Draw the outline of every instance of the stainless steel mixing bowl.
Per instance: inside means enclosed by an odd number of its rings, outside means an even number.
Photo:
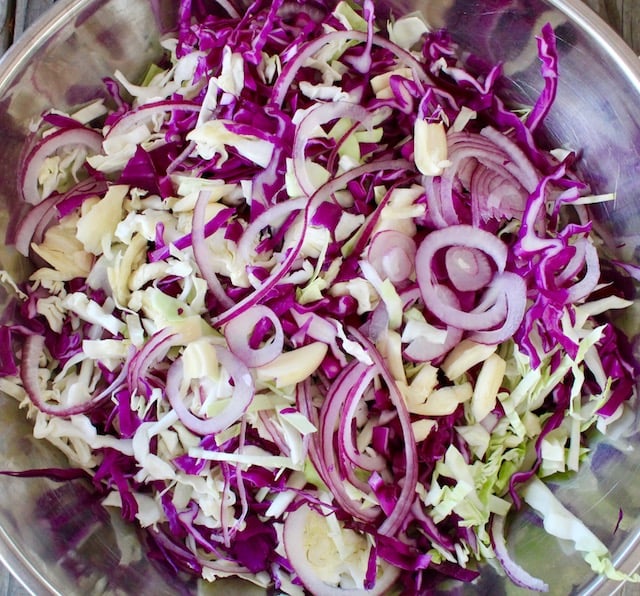
[[[405,12],[420,8],[434,26],[447,26],[463,49],[491,61],[505,61],[505,93],[515,102],[528,103],[541,86],[534,37],[546,21],[553,23],[559,39],[561,74],[559,96],[546,124],[550,142],[581,149],[580,172],[598,192],[617,191],[617,200],[598,213],[601,226],[620,240],[632,243],[626,254],[633,256],[640,227],[640,109],[640,63],[624,43],[579,0],[401,0],[385,3]],[[118,69],[134,79],[159,52],[158,37],[172,27],[178,0],[59,0],[0,61],[0,221],[5,222],[16,205],[16,164],[31,120],[49,106],[64,108],[103,95],[102,79]],[[0,477],[0,558],[33,593],[77,594],[128,593],[161,595],[198,593],[196,582],[173,576],[147,560],[136,533],[95,504],[81,483],[55,483],[44,479]],[[640,456],[637,419],[633,415],[616,437],[593,447],[591,461],[578,476],[555,484],[566,506],[577,512],[612,550],[616,564],[628,571],[640,564]],[[516,557],[533,575],[542,576],[551,586],[551,594],[611,594],[617,587],[596,577],[571,549],[544,534],[533,516],[524,511],[513,524],[508,538]],[[0,397],[0,468],[16,470],[61,465],[61,459],[52,449],[32,439],[30,427],[11,399]],[[521,594],[489,566],[478,584],[450,589],[457,594]],[[0,249],[0,268],[14,270],[21,266],[10,247]],[[232,593],[228,585],[217,592]]]

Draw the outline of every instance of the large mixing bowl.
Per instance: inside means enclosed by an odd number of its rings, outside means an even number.
[[[602,229],[630,245],[625,256],[633,255],[640,223],[640,155],[640,62],[618,37],[578,0],[400,0],[390,3],[403,12],[422,8],[433,26],[447,26],[463,49],[488,60],[505,62],[505,93],[515,102],[527,102],[537,94],[540,82],[534,37],[545,22],[552,22],[559,39],[561,75],[558,99],[546,123],[550,142],[582,149],[579,171],[597,192],[616,191],[617,199],[598,214]],[[62,109],[103,95],[102,78],[119,69],[133,80],[160,51],[158,37],[172,27],[178,0],[61,0],[0,60],[0,221],[6,221],[16,202],[16,165],[30,122],[51,105]],[[80,483],[57,483],[39,478],[0,477],[0,557],[26,587],[35,593],[76,594],[127,593],[154,595],[198,592],[197,582],[173,576],[145,558],[143,539],[97,505]],[[557,484],[558,495],[610,547],[617,565],[628,572],[640,563],[640,456],[637,421],[632,419],[619,435],[593,447],[591,460],[578,476]],[[617,587],[594,576],[576,553],[543,532],[533,516],[524,511],[510,528],[509,543],[516,557],[531,573],[549,582],[552,594],[611,594]],[[61,458],[46,445],[32,439],[30,427],[12,399],[0,398],[0,468],[17,470],[61,465]],[[460,594],[513,594],[521,592],[488,566],[477,584],[454,589]],[[0,268],[13,270],[20,266],[11,248],[0,249]],[[228,585],[217,591],[230,593]]]

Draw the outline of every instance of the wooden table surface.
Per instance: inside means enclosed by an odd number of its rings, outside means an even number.
[[[634,50],[636,54],[640,54],[640,0],[584,0],[586,4],[596,12],[617,31]]]
[[[629,44],[636,54],[640,55],[640,0],[583,0],[586,4],[603,18]],[[22,33],[30,23],[56,0],[0,0],[0,51],[5,48]],[[27,596],[28,594],[14,578],[7,572],[3,570],[0,563],[0,596]]]

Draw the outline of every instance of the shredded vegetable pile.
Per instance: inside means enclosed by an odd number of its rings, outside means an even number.
[[[36,126],[19,173],[19,192],[28,209],[15,231],[14,247],[34,264],[28,281],[4,280],[16,296],[0,330],[1,390],[17,399],[34,424],[34,436],[54,444],[93,483],[105,506],[119,508],[123,518],[145,528],[156,558],[210,581],[233,575],[286,594],[425,593],[449,579],[472,582],[492,560],[517,585],[546,590],[544,578],[531,577],[508,553],[503,532],[508,515],[526,502],[542,517],[549,532],[572,540],[595,572],[619,579],[603,543],[556,499],[541,479],[578,468],[588,451],[585,434],[594,429],[604,432],[632,400],[637,369],[627,338],[603,316],[632,304],[606,276],[588,205],[614,196],[596,196],[572,173],[577,154],[568,148],[543,148],[540,134],[556,93],[559,69],[553,29],[546,25],[538,38],[542,90],[536,104],[511,110],[496,91],[501,67],[467,71],[447,31],[431,30],[418,14],[376,17],[373,4],[256,2],[242,11],[231,1],[182,1],[177,33],[162,40],[166,56],[150,67],[142,83],[118,73],[104,83],[111,97],[65,113],[52,108]]]

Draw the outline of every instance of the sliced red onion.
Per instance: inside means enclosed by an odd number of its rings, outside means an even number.
[[[508,247],[494,234],[470,225],[458,225],[429,233],[422,242],[416,256],[416,275],[424,303],[427,309],[446,324],[466,330],[491,333],[479,336],[484,338],[487,343],[498,343],[508,338],[515,328],[520,324],[526,305],[526,286],[524,280],[516,274],[511,273],[505,274]],[[476,250],[491,258],[496,271],[477,305],[471,310],[461,308],[453,303],[445,285],[438,283],[434,273],[434,260],[439,250],[453,246]]]
[[[284,202],[269,207],[253,220],[243,233],[237,245],[237,251],[241,259],[245,262],[250,262],[254,242],[262,230],[268,226],[278,227],[285,221],[287,217],[296,211],[303,211],[308,205],[308,198],[303,197],[296,199],[291,199]]]
[[[256,305],[246,310],[242,317],[236,317],[227,323],[224,330],[225,339],[230,350],[235,355],[248,367],[258,367],[269,363],[282,353],[284,342],[284,334],[281,322],[273,310],[263,305]],[[251,348],[250,343],[251,335],[256,325],[265,319],[269,321],[273,329],[273,335],[264,345],[258,348]]]
[[[416,303],[420,301],[422,297],[418,285],[413,285],[400,292],[400,296],[402,300],[403,306],[403,310],[406,310]]]
[[[167,373],[166,388],[167,399],[186,428],[199,435],[204,436],[221,432],[240,419],[253,399],[254,391],[254,386],[251,374],[245,365],[233,354],[220,346],[215,346],[216,356],[233,381],[234,387],[233,393],[226,408],[213,417],[205,419],[199,417],[190,412],[185,404],[181,386],[183,379],[183,362],[179,357],[170,367]]]
[[[478,134],[467,132],[450,133],[449,138],[449,152],[448,157],[453,166],[452,171],[459,170],[458,164],[464,164],[465,160],[472,159],[502,174],[505,178],[516,181],[529,192],[533,192],[538,184],[539,176],[520,148],[506,137],[493,129],[487,127]]]
[[[488,285],[493,274],[489,261],[485,254],[477,248],[457,246],[453,246],[447,250],[445,257],[446,270],[450,281],[455,288],[461,291],[476,291]]]
[[[535,190],[539,177],[523,151],[512,141],[493,129],[487,128],[480,134],[466,132],[449,132],[448,137],[448,160],[450,164],[440,177],[424,176],[422,181],[426,193],[429,217],[438,228],[459,224],[460,219],[453,189],[462,186],[470,192],[473,223],[477,225],[493,216],[509,219],[514,216],[522,216],[529,193]]]
[[[507,297],[493,290],[489,287],[478,306],[470,310],[462,308],[453,303],[447,287],[436,283],[427,287],[426,283],[419,283],[422,294],[427,309],[446,324],[465,330],[471,330],[476,331],[494,327],[502,323],[507,313]],[[421,275],[418,271],[418,280]]]
[[[368,253],[368,260],[383,280],[388,279],[393,283],[398,283],[407,280],[411,275],[414,269],[415,260],[417,249],[415,242],[412,237],[395,230],[383,230],[372,237]]]
[[[424,275],[431,272],[427,268],[432,262],[437,251],[443,248],[453,246],[471,248],[481,251],[492,259],[498,271],[502,272],[505,268],[509,249],[505,243],[492,233],[469,225],[461,224],[445,230],[437,230],[428,234],[422,242],[418,250],[416,267],[418,272]]]
[[[105,133],[105,140],[123,134],[136,127],[143,122],[147,122],[156,116],[166,114],[175,111],[184,111],[199,112],[201,109],[201,105],[185,101],[163,100],[161,101],[145,104],[127,112],[120,117]]]
[[[549,585],[542,580],[532,576],[513,560],[507,549],[504,535],[505,527],[505,516],[494,514],[491,521],[490,528],[490,533],[493,547],[497,558],[506,574],[515,585],[531,590],[539,592],[549,592]]]
[[[422,184],[425,190],[425,194],[428,217],[436,228],[443,229],[450,225],[454,225],[459,224],[459,218],[454,205],[452,195],[444,196],[442,188],[444,177],[426,176],[422,176]]]
[[[394,408],[394,413],[398,418],[402,431],[402,440],[405,447],[405,468],[404,477],[397,482],[401,488],[394,509],[386,518],[380,526],[378,530],[380,534],[392,536],[398,532],[406,521],[415,497],[418,478],[418,459],[416,443],[411,424],[411,420],[404,397],[398,387],[395,379],[389,370],[383,358],[373,344],[356,329],[350,328],[349,330],[356,340],[360,342],[372,359],[377,370],[388,389],[389,398]]]
[[[33,207],[19,223],[14,238],[14,243],[17,251],[28,257],[31,242],[41,242],[45,232],[55,218],[60,218],[63,204],[81,201],[90,196],[99,196],[108,190],[105,182],[90,179],[80,182],[64,194],[56,194],[49,196]]]
[[[379,455],[364,454],[359,451],[355,443],[355,418],[361,401],[375,376],[375,372],[372,368],[365,365],[358,365],[364,370],[360,374],[356,384],[347,383],[346,393],[339,393],[339,399],[334,400],[330,409],[321,411],[321,425],[320,429],[325,446],[327,438],[333,443],[331,436],[337,426],[338,432],[337,446],[338,455],[337,462],[339,467],[356,486],[368,491],[367,483],[358,479],[355,470],[351,470],[351,465],[366,471],[383,470],[386,466],[386,459]],[[331,453],[335,455],[331,447]]]
[[[326,584],[317,574],[310,562],[308,556],[309,550],[316,547],[307,537],[307,527],[310,516],[321,514],[311,509],[308,505],[304,504],[294,511],[289,512],[284,524],[283,542],[287,557],[294,571],[308,591],[312,594],[326,596],[382,596],[390,589],[400,573],[400,569],[381,561],[379,573],[374,586],[371,590],[350,588],[342,588]]]
[[[180,339],[177,333],[170,327],[165,327],[151,336],[139,350],[132,355],[128,362],[128,369],[127,382],[132,391],[138,388],[144,392],[147,373],[151,366],[164,358],[172,347],[180,344]]]
[[[29,211],[27,215],[21,220],[16,231],[15,238],[15,246],[17,251],[24,256],[29,256],[30,245],[32,241],[39,242],[41,239],[35,237],[35,232],[37,228],[50,223],[57,215],[55,207],[63,199],[63,195],[53,195],[43,200]]]
[[[366,387],[363,382],[360,389],[352,395],[346,404],[338,421],[338,443],[341,463],[350,462],[358,468],[369,471],[379,471],[384,470],[387,464],[386,460],[383,456],[376,454],[372,455],[360,453],[355,442],[354,424],[358,406]]]
[[[317,131],[322,125],[341,118],[349,118],[355,125],[367,126],[372,117],[371,112],[357,104],[350,103],[345,101],[335,101],[328,103],[318,103],[309,108],[298,124],[294,136],[294,142],[292,152],[293,168],[297,182],[304,194],[309,197],[317,190],[310,180],[307,169],[305,149],[310,139],[317,135]]]
[[[309,377],[304,381],[296,385],[296,405],[301,413],[317,428],[319,428],[319,422],[318,411],[314,403],[314,392]],[[322,449],[318,432],[306,434],[303,439],[303,444],[308,451],[309,457],[314,467],[318,472],[322,478],[330,476],[321,453]]]
[[[462,185],[468,189],[471,200],[472,223],[476,226],[480,226],[491,217],[500,218],[509,218],[521,214],[527,201],[528,193],[516,178],[508,176],[505,171],[499,171],[486,167],[470,159],[468,163],[473,164],[467,177],[459,174]]]
[[[505,298],[506,304],[506,315],[504,321],[497,329],[478,330],[469,337],[480,343],[491,345],[501,343],[514,335],[520,326],[526,310],[526,283],[519,275],[509,272],[505,272],[495,277],[492,283],[491,290],[496,291]]]
[[[243,527],[246,518],[249,512],[249,504],[247,496],[247,491],[244,479],[243,470],[241,465],[238,461],[235,466],[236,482],[236,488],[239,498],[240,514],[236,516],[231,527],[224,519],[224,512],[222,515],[223,533],[225,541],[225,545],[230,546],[232,536]],[[246,436],[247,426],[246,419],[242,418],[239,425],[240,429],[238,448],[238,452],[242,453],[246,446]]]
[[[597,250],[591,242],[585,240],[578,244],[582,247],[583,258],[582,263],[586,269],[582,278],[577,282],[570,286],[567,301],[573,303],[577,302],[586,298],[594,291],[598,284],[600,279],[600,264]]]
[[[492,127],[488,126],[481,130],[480,134],[488,139],[497,147],[509,156],[510,163],[505,163],[505,168],[513,174],[518,177],[521,183],[529,192],[533,192],[537,186],[539,181],[539,175],[522,149],[513,141],[508,136]]]
[[[100,133],[84,127],[71,128],[59,130],[45,137],[32,148],[21,163],[22,167],[18,173],[19,187],[23,200],[32,205],[36,205],[42,201],[38,187],[38,177],[45,159],[53,155],[59,150],[65,147],[85,147],[90,153],[97,154],[101,152],[103,139]]]
[[[45,340],[43,335],[29,335],[25,338],[22,348],[22,357],[20,369],[20,375],[23,386],[31,402],[42,412],[53,416],[64,417],[87,412],[98,405],[105,399],[110,398],[111,392],[104,391],[89,397],[85,402],[74,404],[65,404],[61,402],[54,404],[47,401],[43,392],[39,376],[39,360],[45,348]],[[119,376],[118,381],[123,379]]]
[[[380,513],[380,507],[363,506],[350,497],[345,486],[345,474],[350,482],[362,490],[368,490],[366,483],[360,482],[345,461],[340,461],[340,456],[344,457],[344,448],[340,446],[341,439],[334,441],[334,434],[343,413],[343,408],[347,402],[359,400],[374,376],[374,372],[372,368],[354,359],[342,372],[336,379],[327,394],[321,408],[318,428],[319,456],[322,460],[322,466],[318,469],[324,481],[331,490],[334,499],[343,510],[360,521],[372,523],[377,519]]]
[[[384,302],[381,300],[371,313],[367,322],[367,335],[372,341],[377,342],[387,334],[389,330],[390,322],[389,312]]]
[[[229,308],[233,305],[233,301],[225,292],[217,276],[208,263],[210,252],[207,246],[205,231],[206,223],[205,219],[208,203],[209,193],[204,192],[200,192],[193,211],[192,226],[192,246],[195,260],[201,273],[207,284],[209,289],[223,308]]]

